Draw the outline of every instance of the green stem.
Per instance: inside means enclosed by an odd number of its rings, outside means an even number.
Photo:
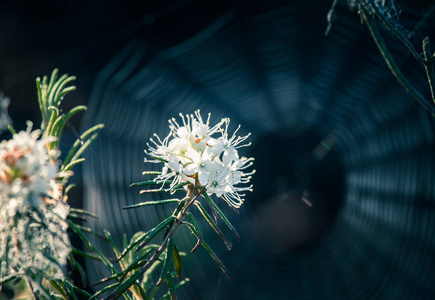
[[[128,284],[124,285],[122,284],[103,300],[117,299],[118,298],[143,274],[158,260],[161,254],[163,254],[167,247],[170,239],[173,237],[178,229],[182,224],[184,219],[187,214],[187,210],[190,206],[197,198],[201,193],[197,193],[195,187],[189,183],[186,197],[181,201],[185,200],[185,206],[177,215],[169,231],[164,240],[160,246],[153,255],[148,261],[140,270],[140,272],[133,274],[136,276],[132,276],[134,281]]]

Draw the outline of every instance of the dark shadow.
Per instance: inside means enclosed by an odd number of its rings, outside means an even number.
[[[324,139],[315,132],[306,132],[302,135],[297,137],[287,137],[283,135],[271,134],[261,137],[254,146],[250,156],[256,157],[255,166],[257,171],[252,182],[256,190],[249,199],[253,206],[254,213],[255,235],[258,243],[271,251],[304,250],[314,245],[325,235],[335,219],[340,209],[343,197],[344,181],[344,171],[340,163],[338,154],[332,148],[320,162],[311,151]]]

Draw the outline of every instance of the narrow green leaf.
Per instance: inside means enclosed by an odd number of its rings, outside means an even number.
[[[58,129],[61,123],[64,123],[64,120],[62,116],[63,115],[57,117],[57,118],[51,127],[51,129],[49,135],[52,136],[57,136],[56,133],[56,132]],[[52,143],[54,143],[53,141]]]
[[[221,238],[224,242],[229,250],[231,250],[231,245],[227,240],[221,231],[213,221],[211,217],[198,201],[194,201],[196,202],[194,203],[204,217],[210,225]]]
[[[61,294],[61,298],[64,299],[68,299],[68,296],[66,292],[55,280],[48,278],[47,279],[48,281],[52,286],[55,289]]]
[[[72,147],[68,153],[64,161],[63,162],[62,166],[64,166],[68,164],[78,150],[81,144],[83,143],[79,140],[76,140]],[[87,137],[92,137],[94,133],[104,128],[104,124],[99,124],[90,128],[83,133],[80,137],[82,141],[83,141],[89,138]]]
[[[72,251],[72,253],[78,255],[88,258],[93,259],[99,261],[100,261],[100,258],[97,256],[91,253],[82,251],[82,250],[75,248],[73,248]]]
[[[149,231],[145,233],[143,233],[139,236],[132,242],[127,246],[129,247],[124,247],[124,249],[120,256],[119,256],[115,262],[117,262],[122,259],[125,255],[140,243],[146,238],[149,232]],[[138,234],[137,232],[135,235]]]
[[[95,218],[99,218],[95,214],[82,209],[74,208],[70,208],[70,212],[71,212],[84,215],[87,216],[88,216]]]
[[[202,244],[202,245],[206,250],[219,266],[226,276],[231,280],[233,280],[232,279],[227,270],[221,261],[218,257],[206,242],[203,239]]]
[[[86,273],[82,266],[81,266],[79,262],[78,262],[73,258],[72,260],[75,268],[76,268],[79,273],[80,276],[83,284],[83,286],[87,286],[88,282],[87,283],[87,278]]]
[[[152,156],[151,157],[152,159],[167,163],[168,163],[168,161],[164,159],[158,157]]]
[[[74,300],[79,300],[77,296],[74,291],[73,287],[72,286],[68,281],[64,281],[64,284],[66,288],[68,291],[68,295]]]
[[[176,272],[176,275],[179,279],[180,278],[181,272],[182,269],[180,255],[177,247],[174,243],[174,251],[173,256],[174,268]]]
[[[45,136],[48,136],[51,131],[53,125],[55,121],[58,117],[59,116],[59,112],[58,108],[57,108],[53,106],[49,106],[48,109],[48,111],[51,111],[51,113],[47,126],[45,130]]]
[[[130,209],[147,206],[154,205],[159,205],[171,203],[176,203],[180,202],[180,200],[176,198],[172,199],[170,199],[154,201],[149,201],[140,203],[122,208],[123,210]]]
[[[150,255],[155,249],[156,248],[149,248],[144,251],[140,253],[140,255],[133,260],[127,267],[122,270],[122,272],[114,274],[111,276],[103,279],[96,283],[92,284],[92,286],[93,286],[104,283],[111,280],[116,279],[119,281],[123,281],[123,279],[127,276],[129,272],[136,271],[136,269],[142,266],[146,263],[147,263],[146,257]]]
[[[69,212],[67,216],[67,218],[72,219],[76,219],[82,221],[86,221],[85,217],[81,215],[70,212]]]
[[[88,108],[84,105],[79,105],[73,108],[65,115],[65,119],[68,120],[77,113],[80,112],[88,110],[86,109]]]
[[[78,164],[84,162],[85,160],[85,158],[81,158],[77,159],[73,161],[66,166],[64,168],[62,171],[68,171],[70,170]]]
[[[44,77],[43,75],[42,84],[43,86],[47,87],[47,79],[48,79],[46,75]],[[52,74],[52,77],[55,70],[56,72],[57,70],[57,69],[55,69]]]
[[[163,264],[159,280],[158,279],[157,285],[161,285],[169,272],[169,267],[172,263],[173,261],[174,245],[174,241],[173,237],[169,237],[168,244],[166,251],[165,257],[163,261]]]
[[[154,248],[150,248],[140,253],[140,255],[135,258],[131,263],[131,264],[126,267],[122,272],[122,274],[123,276],[137,268],[143,265],[147,262],[146,259],[146,257],[150,255],[155,249]]]
[[[152,180],[148,180],[148,181],[139,182],[130,184],[129,188],[130,187],[137,187],[141,186],[156,185],[161,185],[161,183],[158,183]],[[172,183],[172,181],[167,181],[168,184]]]
[[[196,251],[198,249],[202,242],[202,235],[198,224],[193,214],[191,213],[186,214],[191,221],[191,224],[188,223],[185,223],[191,230],[197,238],[198,239],[197,244],[193,247],[191,251],[192,253]],[[191,225],[193,226],[191,228],[190,224]]]
[[[63,81],[62,83],[58,88],[54,96],[54,104],[57,106],[59,106],[64,96],[69,93],[76,90],[76,87],[74,86],[65,87],[67,84],[75,80],[77,78],[73,76],[72,76]]]
[[[218,220],[217,217],[217,213],[213,205],[214,203],[214,201],[207,195],[206,197],[206,191],[204,191],[204,197],[206,201],[209,206],[211,211],[214,218],[215,224],[216,224]]]
[[[128,293],[125,293],[121,296],[123,296],[125,300],[135,300],[131,298]]]
[[[161,172],[157,171],[146,171],[142,172],[142,175],[161,175]]]
[[[120,273],[116,273],[108,277],[104,278],[97,282],[89,285],[90,287],[105,283],[115,279],[119,282],[120,281],[119,278],[120,277],[124,274],[122,272]]]
[[[36,78],[37,93],[39,106],[42,117],[41,129],[44,130],[47,124],[46,106],[44,100],[42,96],[41,83],[39,76],[38,78]]]
[[[220,208],[209,196],[206,192],[204,192],[204,196],[206,199],[208,198],[215,209],[224,222],[233,233],[236,237],[238,239],[239,239],[239,235],[229,220],[225,215]]]
[[[177,299],[176,295],[176,291],[172,276],[168,273],[167,275],[166,273],[166,278],[165,278],[168,285],[170,295],[171,299],[171,300],[175,300]]]
[[[64,74],[56,81],[52,87],[47,89],[48,94],[49,92],[48,99],[48,105],[51,106],[55,106],[55,99],[54,97],[56,92],[58,88],[62,83],[64,81],[68,78],[68,74]],[[50,83],[51,85],[51,80]]]
[[[50,80],[48,86],[47,85],[47,76],[44,76],[43,81],[43,85],[47,86],[47,90],[50,91],[53,87],[57,79],[59,69],[58,71],[57,67],[56,69],[54,69],[51,75]]]
[[[112,272],[113,273],[115,273],[115,269],[113,265],[101,252],[91,245],[91,244],[87,238],[83,233],[77,226],[76,224],[67,219],[68,220],[66,220],[69,226],[80,238],[84,244],[90,251],[95,253],[101,260]]]
[[[154,284],[153,280],[150,278],[153,278],[154,271],[159,267],[162,262],[161,260],[157,260],[153,265],[149,266],[147,270],[144,273],[144,275],[141,281],[141,284],[144,288],[146,290],[148,289],[148,285],[150,285]],[[149,297],[151,299],[152,299],[154,298],[153,294],[154,288]],[[158,289],[160,287],[154,286]]]
[[[118,257],[120,253],[109,231],[105,229],[104,228],[103,232],[107,238],[112,247],[114,252],[117,257]]]
[[[150,189],[148,190],[142,190],[141,189],[140,194],[149,193],[166,193],[167,191],[168,190],[160,189]],[[182,189],[174,189],[170,191],[179,192],[185,192],[185,190],[181,188]]]
[[[201,235],[193,226],[193,225],[187,222],[183,222],[182,224],[188,226],[189,228],[195,235],[198,239],[196,245],[192,248],[191,253],[193,253],[198,249],[201,244],[202,240],[202,236]]]
[[[122,285],[120,282],[116,282],[116,283],[109,285],[105,287],[97,292],[92,296],[88,299],[90,300],[95,299],[102,294],[114,288],[117,288]],[[118,298],[120,296],[119,294]]]
[[[174,187],[169,190],[168,188],[166,191],[172,191],[179,190],[180,188],[185,186],[186,185],[190,184],[190,182],[183,182],[179,184],[174,186]]]
[[[87,298],[85,299],[90,299],[88,298],[92,297],[92,295],[84,290],[81,289],[75,286],[72,286],[75,291],[81,294]]]
[[[159,290],[162,286],[163,285],[154,285],[153,289],[151,291],[149,298],[151,299],[155,299],[155,296]],[[169,292],[168,293],[169,295]]]
[[[98,133],[95,133],[87,140],[81,146],[73,156],[71,159],[71,161],[78,160],[83,153],[90,145],[96,138],[98,135]]]
[[[107,297],[102,299],[105,300],[116,299],[122,295],[130,286],[134,284],[136,280],[137,280],[141,277],[142,273],[139,269],[138,271],[134,272],[131,276],[127,278],[127,280],[121,283],[119,282],[111,286],[110,287],[110,288],[105,290],[104,292],[116,286],[116,289]]]
[[[64,121],[60,123],[58,128],[56,132],[57,141],[55,142],[55,146],[58,148],[63,131],[67,121],[69,121],[69,119],[77,113],[82,111],[86,111],[88,107],[81,105],[78,106],[73,108],[64,116],[63,120]]]
[[[98,237],[104,239],[102,240],[107,240],[105,239],[107,238],[99,233],[94,232],[90,227],[86,227],[81,225],[75,224],[77,227],[79,229],[84,232],[92,234]],[[70,213],[68,216],[69,216],[72,214]]]
[[[70,184],[66,187],[64,191],[64,195],[68,195],[69,191],[77,185],[73,183],[71,184]]]
[[[97,249],[93,247],[92,247],[94,252],[100,257],[102,262],[110,269],[112,273],[116,273],[116,270],[114,266],[101,252]]]
[[[196,236],[198,240],[201,240],[201,244],[212,257],[222,270],[227,277],[231,280],[231,278],[227,270],[220,260],[210,247],[205,241],[201,239],[199,227],[193,215],[194,214],[188,213],[187,215],[190,219],[192,223],[193,227],[193,229],[190,225],[189,227],[194,235]]]
[[[142,299],[140,300],[148,300],[148,298],[145,291],[141,286],[140,284],[136,283],[135,286],[139,292],[140,295]]]
[[[173,222],[176,218],[174,216],[170,216],[163,221],[151,230],[147,236],[141,244],[136,248],[135,253],[136,253],[141,249],[155,236],[162,230],[167,226]]]
[[[131,298],[128,294],[129,293],[125,293],[121,296],[123,296],[125,300],[135,300]]]

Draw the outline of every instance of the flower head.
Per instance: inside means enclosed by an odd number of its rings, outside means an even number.
[[[174,118],[169,120],[170,133],[162,140],[156,135],[154,135],[157,141],[151,140],[145,153],[152,159],[145,158],[145,162],[164,163],[161,174],[154,179],[157,183],[162,183],[162,189],[167,181],[172,180],[168,190],[174,191],[174,187],[182,183],[188,183],[205,188],[210,195],[214,194],[226,200],[231,207],[239,208],[244,201],[242,191],[253,190],[251,185],[240,187],[235,185],[242,184],[248,184],[254,171],[246,173],[245,169],[252,166],[253,158],[239,158],[238,148],[251,145],[242,143],[248,138],[250,134],[241,137],[236,135],[240,125],[229,139],[228,130],[230,120],[226,117],[211,128],[210,123],[210,113],[205,123],[202,118],[199,109],[194,114],[186,115],[180,114],[182,122],[181,126]]]
[[[28,130],[13,135],[13,138],[0,144],[0,258],[7,260],[7,267],[6,273],[19,275],[25,273],[49,272],[53,278],[63,278],[63,267],[66,263],[67,257],[71,249],[67,233],[67,224],[65,220],[70,209],[62,199],[62,184],[57,180],[59,176],[56,160],[59,154],[55,151],[49,154],[46,146],[50,141],[44,138],[39,138],[41,133],[37,130],[32,132],[30,125]]]

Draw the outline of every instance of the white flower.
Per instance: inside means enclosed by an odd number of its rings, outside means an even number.
[[[205,186],[208,182],[211,171],[212,172],[219,168],[219,164],[217,161],[213,161],[212,154],[205,149],[204,152],[199,152],[192,150],[187,153],[189,158],[193,161],[187,163],[183,170],[184,173],[189,176],[192,176],[196,174],[200,185]]]
[[[251,179],[251,175],[255,173],[255,170],[246,174],[242,170],[252,166],[253,158],[247,159],[243,157],[230,165],[224,165],[224,164],[211,175],[209,183],[207,187],[207,192],[211,195],[216,194],[216,196],[221,197],[231,206],[238,209],[244,202],[244,194],[239,194],[239,192],[248,191],[252,191],[252,185],[240,187],[238,184],[248,184]]]
[[[242,144],[251,134],[241,137],[236,135],[240,125],[229,139],[228,130],[230,120],[227,118],[223,119],[214,126],[210,128],[210,113],[205,123],[198,109],[193,115],[181,115],[182,125],[178,124],[175,118],[169,120],[170,132],[163,141],[156,135],[156,142],[152,139],[145,152],[151,159],[144,158],[146,162],[164,163],[161,174],[153,180],[162,184],[162,190],[167,181],[172,180],[169,189],[172,193],[174,187],[181,183],[188,183],[204,187],[210,195],[214,194],[225,199],[231,206],[238,208],[244,202],[242,191],[252,190],[252,186],[239,187],[235,185],[249,183],[251,176],[255,171],[244,173],[245,169],[252,166],[253,159],[240,158],[237,149],[241,147],[249,146],[250,143]]]
[[[56,153],[50,157],[48,153],[46,145],[48,141],[39,138],[40,134],[39,129],[32,132],[29,129],[13,135],[12,139],[8,141],[3,141],[0,145],[0,180],[1,198],[8,199],[18,197],[26,199],[28,206],[37,207],[42,203],[41,195],[53,193],[56,187],[55,176],[58,171],[58,167],[54,159],[59,155]]]
[[[168,162],[165,162],[161,174],[156,177],[155,181],[162,184],[162,188],[167,181],[173,178],[168,191],[174,192],[173,188],[178,185],[184,181],[187,181],[194,184],[195,183],[195,179],[191,177],[186,176],[182,171],[183,167],[181,163],[179,163],[177,156],[173,154],[169,156]]]
[[[231,176],[232,178],[232,173],[231,169],[227,166],[222,165],[222,166],[211,173],[209,183],[207,187],[207,191],[210,195],[215,194],[219,197],[223,196],[226,193],[231,191],[232,189],[232,183]]]
[[[248,137],[249,139],[250,134],[242,137],[236,135],[236,134],[240,128],[240,124],[232,135],[230,139],[228,139],[228,127],[230,123],[230,119],[227,118],[222,120],[225,125],[225,127],[222,131],[222,136],[217,139],[218,140],[214,139],[210,141],[210,145],[216,149],[219,153],[223,151],[222,160],[225,165],[231,164],[232,161],[239,159],[238,153],[237,149],[243,147],[250,146],[252,143],[242,144],[240,143],[244,142]]]
[[[36,130],[31,133],[31,125],[27,130],[13,135],[13,138],[0,144],[0,259],[7,261],[6,273],[19,275],[25,273],[37,274],[41,272],[49,272],[53,278],[63,278],[63,268],[66,263],[71,247],[67,233],[67,224],[65,220],[70,208],[63,202],[61,186],[57,179],[59,175],[56,161],[58,153],[48,154],[47,144],[51,141],[40,137],[40,131]]]

